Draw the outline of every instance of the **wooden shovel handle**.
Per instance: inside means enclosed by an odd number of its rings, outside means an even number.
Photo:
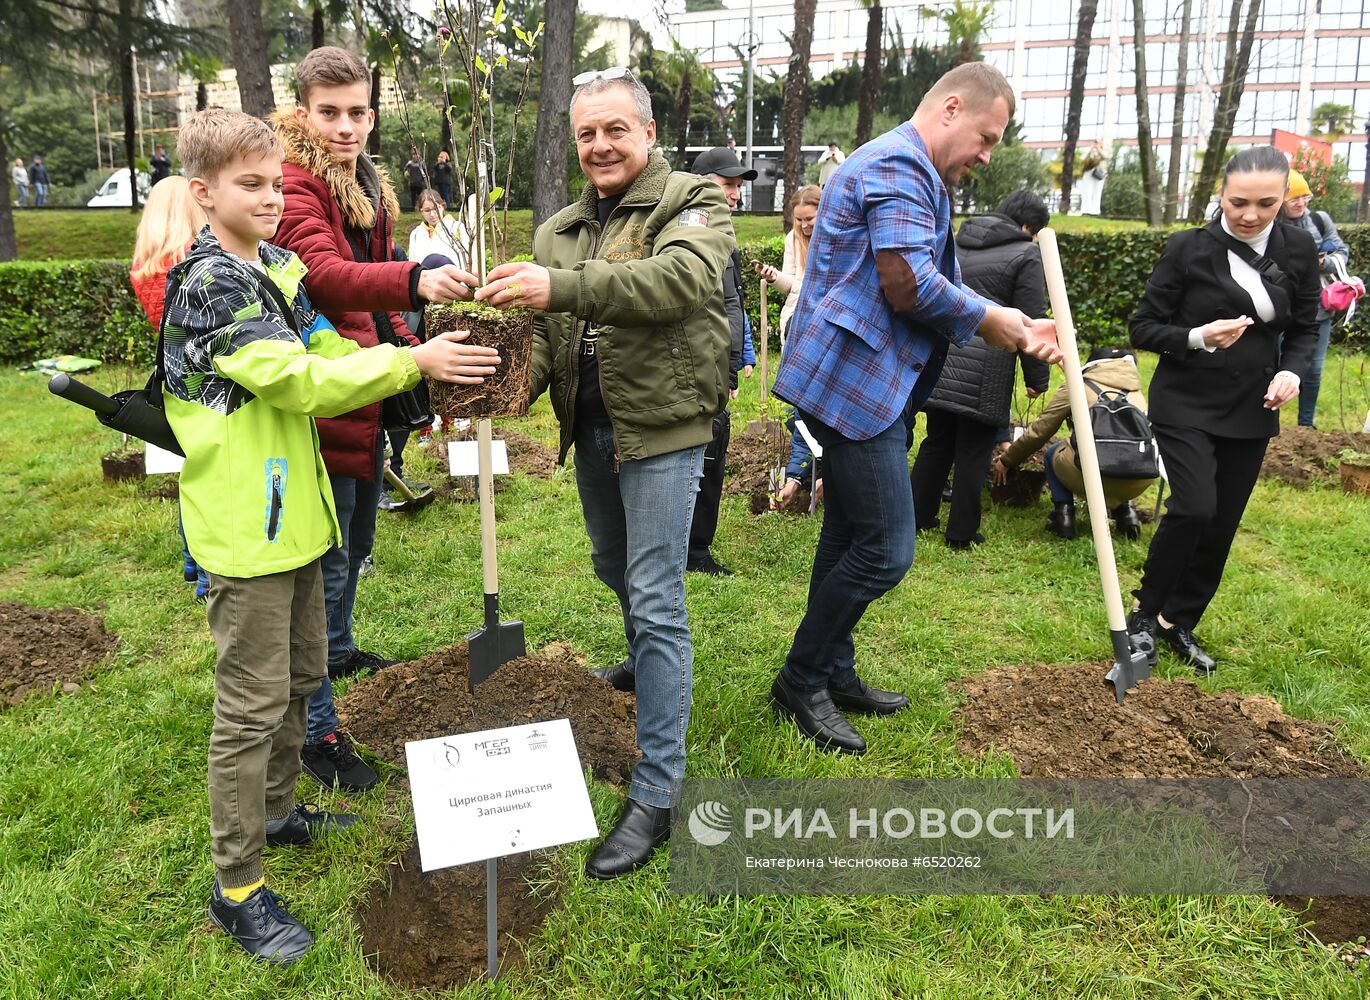
[[[484,588],[485,594],[498,594],[498,589],[492,461],[492,437],[491,422],[487,417],[478,420],[478,490],[481,528],[481,541]]]
[[[763,278],[759,281],[760,329],[760,344],[759,367],[760,380],[759,389],[759,399],[764,404],[768,397],[768,361],[769,321],[768,316],[767,293],[769,284],[767,280]]]
[[[1063,353],[1063,365],[1094,543],[1110,629],[1116,632],[1126,628],[1107,510],[1089,414],[1089,404],[1079,359],[1075,330],[1063,274],[1056,233],[1049,227],[1039,231],[1038,238],[1052,313],[1055,320],[1058,345]]]

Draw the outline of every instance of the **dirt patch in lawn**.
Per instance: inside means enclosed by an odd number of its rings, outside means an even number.
[[[471,695],[466,686],[469,673],[466,645],[447,648],[415,662],[397,665],[353,686],[337,707],[346,730],[386,762],[403,768],[407,741],[568,717],[582,764],[602,780],[622,784],[639,756],[635,741],[635,700],[592,676],[569,648],[558,644],[504,665]],[[358,910],[365,952],[376,969],[398,983],[413,989],[446,990],[481,976],[486,962],[484,863],[468,865],[423,874],[414,843],[392,869],[390,885],[380,887]],[[543,862],[543,851],[508,856],[499,862],[500,951],[502,967],[521,958],[521,944],[534,935],[557,900],[554,886],[535,889],[529,882]]]
[[[770,508],[770,473],[777,466],[783,467],[787,463],[789,455],[790,435],[782,423],[775,421],[766,422],[752,421],[744,431],[731,437],[728,446],[723,491],[725,495],[748,497],[752,514],[766,513]],[[786,509],[789,513],[807,513],[807,490],[806,494],[803,508],[798,506],[797,500]]]
[[[71,608],[40,609],[13,602],[0,602],[0,708],[16,705],[32,692],[50,691],[57,685],[66,693],[73,693],[91,668],[105,658],[117,646],[117,638],[106,630],[100,620]]]
[[[1312,428],[1296,426],[1281,428],[1281,433],[1270,441],[1261,471],[1261,477],[1279,479],[1304,489],[1313,483],[1331,481],[1338,477],[1339,455],[1345,448],[1370,453],[1370,434],[1348,432],[1339,430],[1323,431]]]
[[[540,479],[550,479],[557,470],[558,451],[520,432],[494,428],[495,438],[506,442],[510,472],[521,472]],[[445,470],[449,467],[447,442],[475,440],[477,432],[474,424],[463,431],[447,430],[431,439],[425,447],[429,456]],[[453,477],[435,488],[439,496],[449,496],[461,502],[475,502],[478,498],[476,477]],[[494,489],[497,494],[507,487],[507,477],[497,475],[494,479]]]
[[[1109,663],[1088,663],[1063,666],[1029,665],[1004,667],[958,682],[968,697],[959,714],[964,729],[957,749],[972,755],[994,748],[1010,756],[1023,777],[1070,779],[1103,778],[1366,778],[1367,766],[1335,745],[1332,726],[1288,716],[1276,700],[1264,695],[1208,694],[1191,681],[1154,679],[1138,686],[1120,706],[1103,678]],[[1343,942],[1370,935],[1370,899],[1352,897],[1274,897],[1303,914],[1322,941]]]

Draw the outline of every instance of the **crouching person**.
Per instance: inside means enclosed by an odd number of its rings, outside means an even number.
[[[615,827],[586,863],[590,877],[615,878],[643,866],[670,832],[670,813],[682,794],[694,655],[684,600],[687,548],[705,448],[727,400],[730,328],[724,305],[723,277],[734,243],[729,208],[719,187],[703,177],[673,171],[657,150],[649,93],[631,73],[618,69],[579,77],[569,110],[581,167],[588,181],[582,198],[543,224],[534,235],[535,263],[507,263],[493,270],[475,297],[497,307],[521,305],[542,311],[535,325],[532,398],[549,389],[561,430],[560,457],[574,444],[576,479],[597,577],[614,592],[622,609],[628,659],[598,674],[622,690],[637,691],[637,741],[643,756],[633,769],[627,803]]]
[[[1060,439],[1049,445],[1044,460],[1045,472],[1054,507],[1046,525],[1048,532],[1065,539],[1075,538],[1075,496],[1084,497],[1085,487],[1073,440]],[[1130,403],[1145,413],[1148,406],[1142,393],[1139,374],[1132,353],[1122,349],[1101,347],[1093,349],[1083,369],[1088,405],[1093,406],[1101,391],[1124,391]],[[1067,387],[1063,384],[1050,399],[1041,416],[991,465],[991,476],[997,484],[1005,482],[1008,469],[1016,467],[1050,441],[1071,414]],[[1140,534],[1140,521],[1132,501],[1154,485],[1155,478],[1118,478],[1103,475],[1102,481],[1107,507],[1115,523],[1116,534],[1135,540]]]
[[[281,148],[268,125],[241,112],[213,109],[193,115],[179,131],[178,153],[190,178],[191,193],[209,218],[184,260],[168,273],[164,326],[167,416],[187,456],[181,478],[181,501],[187,541],[209,574],[208,617],[216,648],[214,721],[208,761],[212,856],[218,874],[209,905],[210,918],[252,956],[278,965],[293,962],[310,948],[313,938],[265,885],[263,847],[303,845],[358,822],[355,815],[325,813],[294,801],[308,701],[326,674],[327,639],[320,558],[340,537],[333,497],[312,417],[339,414],[414,386],[422,373],[454,381],[477,382],[494,371],[495,351],[461,346],[455,333],[410,350],[387,345],[366,350],[340,336],[311,306],[302,286],[305,267],[296,255],[271,244],[283,211]]]

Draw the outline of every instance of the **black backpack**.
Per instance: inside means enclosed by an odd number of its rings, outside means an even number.
[[[1086,378],[1085,383],[1099,395],[1089,410],[1101,477],[1121,479],[1154,479],[1159,473],[1157,452],[1147,415],[1128,400],[1127,393],[1119,390],[1106,390]],[[1073,428],[1070,440],[1075,453],[1075,465],[1080,466],[1078,446]]]

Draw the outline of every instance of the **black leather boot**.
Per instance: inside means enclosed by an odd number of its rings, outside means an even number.
[[[603,880],[613,879],[633,872],[647,864],[656,848],[666,841],[670,834],[671,810],[647,805],[630,798],[626,800],[623,811],[616,825],[587,861],[586,872],[590,877]]]
[[[857,683],[852,687],[845,690],[829,685],[828,692],[837,708],[843,711],[871,715],[883,715],[892,714],[901,710],[910,704],[910,699],[903,693],[873,688],[858,678]]]
[[[628,660],[612,667],[590,669],[590,674],[611,684],[615,689],[625,692],[635,692],[635,675],[629,667]]]
[[[1075,510],[1074,501],[1060,503],[1055,503],[1051,514],[1046,525],[1048,532],[1068,540],[1075,538]]]
[[[1133,503],[1128,501],[1116,508],[1111,512],[1115,522],[1115,528],[1118,535],[1131,540],[1137,539],[1141,533],[1141,526],[1137,511]]]

